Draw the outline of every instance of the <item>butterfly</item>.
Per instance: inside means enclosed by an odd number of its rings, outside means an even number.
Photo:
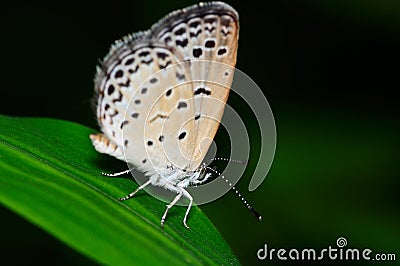
[[[108,54],[97,68],[95,80],[95,100],[98,120],[102,133],[89,135],[97,152],[110,155],[126,162],[144,173],[148,180],[133,192],[119,200],[126,200],[132,197],[139,191],[149,185],[162,187],[178,194],[168,206],[161,220],[162,227],[169,211],[183,196],[190,200],[182,223],[187,227],[187,218],[194,199],[185,188],[189,186],[203,184],[211,174],[206,172],[206,166],[202,162],[218,129],[232,83],[237,54],[239,26],[237,12],[230,6],[221,2],[213,2],[194,5],[171,13],[152,26],[149,30],[129,35],[113,44]]]

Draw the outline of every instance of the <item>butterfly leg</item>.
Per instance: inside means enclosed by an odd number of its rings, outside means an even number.
[[[172,208],[181,197],[182,196],[182,192],[180,191],[178,191],[178,194],[170,204],[168,204],[166,209],[162,217],[161,222],[161,226],[163,226],[167,215],[170,208]]]
[[[181,188],[181,190],[184,196],[188,198],[189,200],[190,201],[184,217],[183,222],[183,223],[186,228],[190,228],[189,227],[186,222],[187,220],[188,215],[190,211],[193,201],[193,197],[183,188]]]
[[[120,176],[121,175],[127,174],[131,171],[129,169],[121,172],[115,173],[108,173],[102,172],[102,175],[112,177]]]
[[[150,180],[148,181],[136,189],[136,190],[124,197],[118,199],[121,201],[127,200],[133,197],[136,193],[144,188],[152,182]]]

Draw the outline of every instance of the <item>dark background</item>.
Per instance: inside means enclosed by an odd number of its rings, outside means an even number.
[[[264,215],[263,223],[256,222],[232,193],[212,203],[201,207],[221,232],[244,265],[257,262],[256,252],[267,242],[269,248],[324,248],[335,245],[337,237],[346,237],[350,248],[370,248],[375,253],[395,253],[400,260],[399,173],[398,161],[399,105],[395,92],[399,89],[400,5],[397,1],[275,1],[257,4],[246,1],[228,1],[240,14],[240,37],[237,67],[251,77],[263,91],[270,104],[276,120],[278,141],[275,161],[267,178],[259,189],[251,193],[247,191],[249,179],[243,178],[238,186],[245,196]],[[195,1],[131,1],[100,2],[77,5],[64,0],[52,4],[11,2],[1,8],[1,51],[0,78],[1,82],[0,113],[8,115],[49,117],[71,121],[97,128],[90,104],[93,91],[93,78],[97,61],[105,56],[111,43],[129,33],[146,29],[169,12],[195,3]],[[30,263],[87,264],[91,261],[2,207],[1,212],[1,254],[12,261],[22,255]],[[251,119],[246,119],[252,143],[252,161],[257,160],[259,134]],[[241,105],[234,96],[228,102],[247,117],[251,109]],[[223,134],[219,133],[216,138],[217,143],[225,141]],[[252,171],[254,163],[249,165],[248,174]]]

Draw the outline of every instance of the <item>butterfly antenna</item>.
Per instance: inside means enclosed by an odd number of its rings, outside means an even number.
[[[206,168],[214,173],[219,175],[231,188],[241,200],[242,202],[256,218],[257,219],[260,221],[262,221],[262,216],[250,205],[236,188],[236,187],[232,185],[233,184],[229,182],[229,180],[224,177],[220,172],[213,168],[206,166]]]
[[[228,158],[220,157],[214,157],[214,158],[209,160],[208,162],[207,160],[207,164],[211,163],[213,161],[223,161],[236,163],[241,164],[247,164],[248,162],[248,160],[236,160]]]

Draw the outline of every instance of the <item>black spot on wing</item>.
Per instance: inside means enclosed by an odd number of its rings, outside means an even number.
[[[124,87],[129,87],[130,83],[130,79],[127,79],[125,83],[120,82],[122,83],[118,83],[119,86]]]
[[[176,74],[176,78],[181,81],[185,79],[185,75],[183,74],[181,74],[177,72]]]
[[[215,29],[215,27],[210,27],[206,26],[205,29],[207,31],[210,33],[212,33]]]
[[[168,60],[170,61],[167,61],[164,65],[160,63],[159,64],[159,68],[162,69],[166,68],[167,67],[171,64],[172,64],[172,61]]]
[[[150,65],[153,61],[153,59],[151,58],[147,60],[144,60],[144,59],[140,62],[143,64]]]
[[[113,103],[120,102],[121,102],[123,97],[122,93],[118,91],[118,97],[112,100]]]
[[[166,36],[168,37],[165,37],[164,41],[167,43],[171,42],[172,40],[170,36]]]
[[[125,65],[127,66],[133,64],[134,60],[133,56],[132,58],[131,58],[127,60],[126,59]]]
[[[206,89],[207,88],[199,87],[201,88],[197,88],[194,93],[194,95],[204,94],[206,95],[210,95],[211,93],[211,91]]]
[[[186,132],[183,132],[179,134],[178,139],[181,140],[185,138],[186,134]]]
[[[167,119],[169,118],[168,115],[162,114],[158,114],[150,120],[148,121],[151,123],[158,119]]]
[[[179,29],[174,32],[175,35],[180,36],[178,35],[183,35],[186,31],[187,30],[183,27]]]
[[[112,85],[109,85],[107,91],[108,95],[110,95],[114,93],[115,89],[116,88]]]
[[[224,17],[226,18],[221,18],[220,22],[222,26],[228,27],[230,25],[231,21],[231,20],[232,19],[228,18]]]
[[[127,71],[131,74],[133,74],[137,72],[139,68],[139,65],[136,65],[135,69],[130,69]]]
[[[182,101],[178,103],[177,109],[186,108],[187,108],[187,103]]]
[[[177,46],[182,46],[180,47],[184,48],[186,47],[188,43],[188,39],[183,39],[185,40],[180,41],[182,40],[176,40],[175,42]]]
[[[116,71],[116,73],[114,75],[115,78],[121,78],[123,75],[123,71],[121,70],[120,70]]]
[[[123,127],[129,123],[127,120],[125,120],[121,123],[120,128],[122,131]]]
[[[162,60],[166,60],[164,59],[168,57],[168,54],[164,52],[157,52],[157,57],[161,59]]]
[[[196,37],[200,34],[201,34],[202,30],[200,28],[198,31],[194,33],[195,32],[190,32],[190,36],[191,38]]]
[[[113,108],[114,112],[113,114],[110,114],[111,119],[112,118],[118,115],[120,113],[116,110],[114,109]]]
[[[230,31],[226,29],[221,29],[221,31],[220,31],[224,37],[227,37],[230,33]]]
[[[200,48],[194,48],[192,52],[194,57],[197,58],[199,58],[202,54],[202,49]]]
[[[142,52],[141,52],[137,55],[140,57],[145,57],[151,53],[148,51],[144,51]]]
[[[212,24],[217,22],[217,18],[215,17],[207,17],[209,18],[205,18],[204,21],[205,23]]]
[[[222,55],[226,53],[227,51],[227,49],[225,48],[220,48],[217,53],[218,55]]]
[[[214,48],[216,44],[214,40],[207,40],[205,43],[205,47],[208,48]]]
[[[194,28],[195,28],[202,23],[199,21],[194,21],[189,23],[189,27]]]

